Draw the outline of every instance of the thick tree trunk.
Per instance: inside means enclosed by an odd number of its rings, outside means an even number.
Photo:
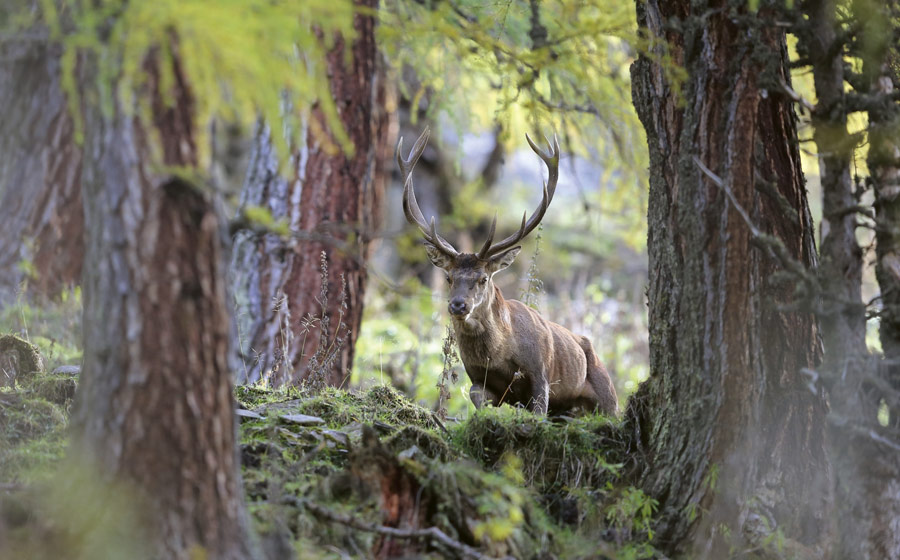
[[[135,507],[141,518],[155,558],[253,558],[240,478],[228,353],[231,338],[222,257],[222,230],[209,198],[194,186],[160,172],[160,166],[196,167],[191,95],[175,52],[173,56],[174,107],[165,106],[157,84],[151,84],[153,123],[142,123],[116,106],[111,115],[96,106],[85,103],[84,206],[87,228],[84,288],[84,366],[77,397],[73,448],[93,462],[102,479],[126,483],[136,495]],[[81,60],[81,84],[95,84],[94,61]],[[156,75],[154,63],[147,64],[151,82]],[[96,99],[96,91],[87,91],[82,99]],[[153,147],[157,134],[162,146]]]
[[[777,94],[779,80],[789,81],[784,34],[764,10],[753,16],[719,2],[637,2],[639,24],[643,32],[688,71],[680,97],[662,66],[643,55],[632,68],[634,102],[647,133],[651,160],[648,245],[650,273],[649,302],[651,376],[629,403],[627,417],[647,467],[639,476],[643,489],[661,502],[656,541],[666,551],[708,558],[725,558],[732,551],[765,546],[766,538],[779,532],[797,554],[818,557],[828,549],[830,497],[824,435],[826,405],[822,394],[809,388],[803,369],[814,367],[820,355],[815,320],[810,313],[787,309],[801,299],[794,282],[777,281],[775,274],[799,261],[798,274],[815,264],[814,238],[797,147],[795,118],[789,100]]]
[[[80,281],[83,252],[83,215],[80,184],[81,150],[73,140],[73,124],[60,83],[60,49],[48,42],[29,40],[8,40],[0,45],[0,105],[4,111],[4,118],[0,120],[0,208],[0,301],[9,300],[23,280],[28,279],[29,293],[51,297]]]
[[[321,133],[308,132],[305,150],[294,162],[299,179],[288,181],[274,177],[269,171],[276,167],[266,135],[260,137],[252,168],[267,171],[248,175],[247,189],[255,192],[244,197],[270,209],[277,217],[286,217],[299,234],[297,243],[285,247],[269,236],[244,239],[253,247],[240,246],[241,259],[235,260],[235,266],[244,266],[248,260],[258,260],[263,266],[244,282],[249,314],[260,313],[259,318],[251,317],[244,336],[253,358],[248,364],[247,380],[270,375],[276,383],[310,381],[340,386],[347,382],[353,360],[355,342],[360,329],[367,277],[366,262],[373,236],[379,224],[384,174],[378,167],[383,164],[388,128],[381,103],[384,90],[377,71],[377,50],[374,40],[375,17],[361,13],[355,16],[356,37],[351,45],[348,65],[345,39],[338,37],[327,59],[332,92],[341,121],[355,147],[352,154],[331,150],[321,142]],[[326,291],[322,289],[321,261],[323,252],[328,269]],[[326,128],[321,112],[312,112],[320,131]],[[375,0],[361,0],[356,3],[370,10],[377,8]],[[235,269],[236,278],[244,272]]]

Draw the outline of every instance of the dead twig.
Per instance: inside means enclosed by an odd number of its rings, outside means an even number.
[[[809,101],[803,97],[788,85],[784,78],[780,77],[779,79],[780,85],[783,91],[790,99],[799,104],[811,113],[815,112],[815,106]]]
[[[306,509],[318,517],[327,520],[343,524],[358,530],[380,534],[397,538],[410,539],[427,538],[438,542],[464,556],[474,558],[478,560],[492,560],[492,558],[483,554],[476,549],[462,543],[452,538],[436,527],[431,527],[424,529],[403,529],[372,524],[363,521],[348,515],[337,513],[305,499],[298,498],[294,496],[285,496],[283,500],[292,505]]]

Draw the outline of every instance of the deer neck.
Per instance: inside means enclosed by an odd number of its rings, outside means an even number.
[[[486,301],[479,306],[466,318],[453,318],[452,322],[457,333],[471,336],[508,330],[510,323],[508,306],[498,287],[492,286]]]

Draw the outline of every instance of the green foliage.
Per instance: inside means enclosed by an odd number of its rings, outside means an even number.
[[[629,68],[637,50],[651,54],[650,46],[637,36],[633,4],[607,0],[543,2],[410,2],[391,0],[382,4],[379,38],[398,76],[416,75],[414,85],[401,81],[403,92],[417,109],[427,100],[427,111],[433,121],[439,116],[454,124],[458,132],[499,127],[500,139],[508,150],[524,145],[525,132],[558,131],[566,150],[599,164],[607,173],[601,183],[604,211],[628,224],[621,232],[628,241],[640,247],[644,242],[642,219],[646,212],[646,170],[648,163],[643,130],[631,104]],[[478,208],[485,200],[480,195],[465,203],[467,221],[485,216]],[[673,63],[665,66],[677,74]],[[480,187],[478,179],[471,186]]]
[[[79,106],[82,92],[76,76],[76,61],[81,53],[95,53],[101,65],[97,86],[101,99],[88,99],[111,111],[117,98],[119,107],[127,111],[138,106],[138,116],[149,117],[146,66],[151,55],[158,58],[160,89],[165,102],[171,102],[175,60],[182,69],[194,97],[194,128],[204,162],[207,156],[209,122],[217,117],[249,127],[260,116],[276,130],[282,129],[296,144],[302,144],[300,120],[316,102],[338,146],[352,152],[352,144],[340,124],[330,92],[323,59],[334,44],[335,32],[352,39],[354,7],[350,0],[310,0],[300,1],[226,0],[212,4],[205,0],[160,0],[149,2],[118,0],[41,0],[42,18],[63,46],[63,84],[76,120],[77,136],[82,134]],[[312,129],[331,151],[337,148],[315,121],[310,122]],[[273,138],[281,153],[287,153],[285,136],[274,133]]]
[[[241,210],[245,218],[251,227],[258,227],[282,236],[288,236],[290,233],[289,224],[287,220],[283,218],[275,220],[268,208],[252,205],[244,205]]]
[[[631,541],[620,552],[622,559],[629,559],[652,558],[656,552],[649,543],[653,538],[653,532],[652,527],[653,517],[658,505],[658,501],[645,495],[640,489],[629,486],[620,489],[616,500],[606,508],[606,518],[617,535],[619,542]]]

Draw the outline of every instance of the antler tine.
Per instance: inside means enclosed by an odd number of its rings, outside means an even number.
[[[402,152],[403,137],[399,137],[396,153],[397,162],[403,175],[403,179],[404,183],[412,171],[422,154],[430,136],[430,128],[426,127],[415,143],[407,159],[403,159]]]
[[[402,137],[398,140],[397,151],[397,161],[404,178],[404,186],[402,203],[405,216],[408,222],[418,227],[425,240],[452,257],[458,256],[458,251],[447,241],[437,234],[433,216],[429,227],[420,209],[413,188],[412,172],[426,145],[431,130],[427,126],[415,143],[408,158],[404,159],[402,155]]]
[[[497,214],[495,211],[495,215],[492,222],[487,239],[478,254],[478,258],[482,259],[486,258],[490,249],[492,243],[496,228],[497,220]]]
[[[559,148],[558,140],[555,134],[552,144],[545,136],[545,140],[549,147],[549,151],[545,152],[536,145],[526,133],[526,139],[533,151],[544,161],[548,168],[548,181],[543,184],[542,201],[531,217],[526,220],[527,212],[523,215],[522,224],[517,232],[494,245],[490,245],[493,235],[493,226],[488,241],[479,254],[479,258],[485,259],[502,252],[513,246],[535,229],[541,221],[555,193],[558,180]]]

